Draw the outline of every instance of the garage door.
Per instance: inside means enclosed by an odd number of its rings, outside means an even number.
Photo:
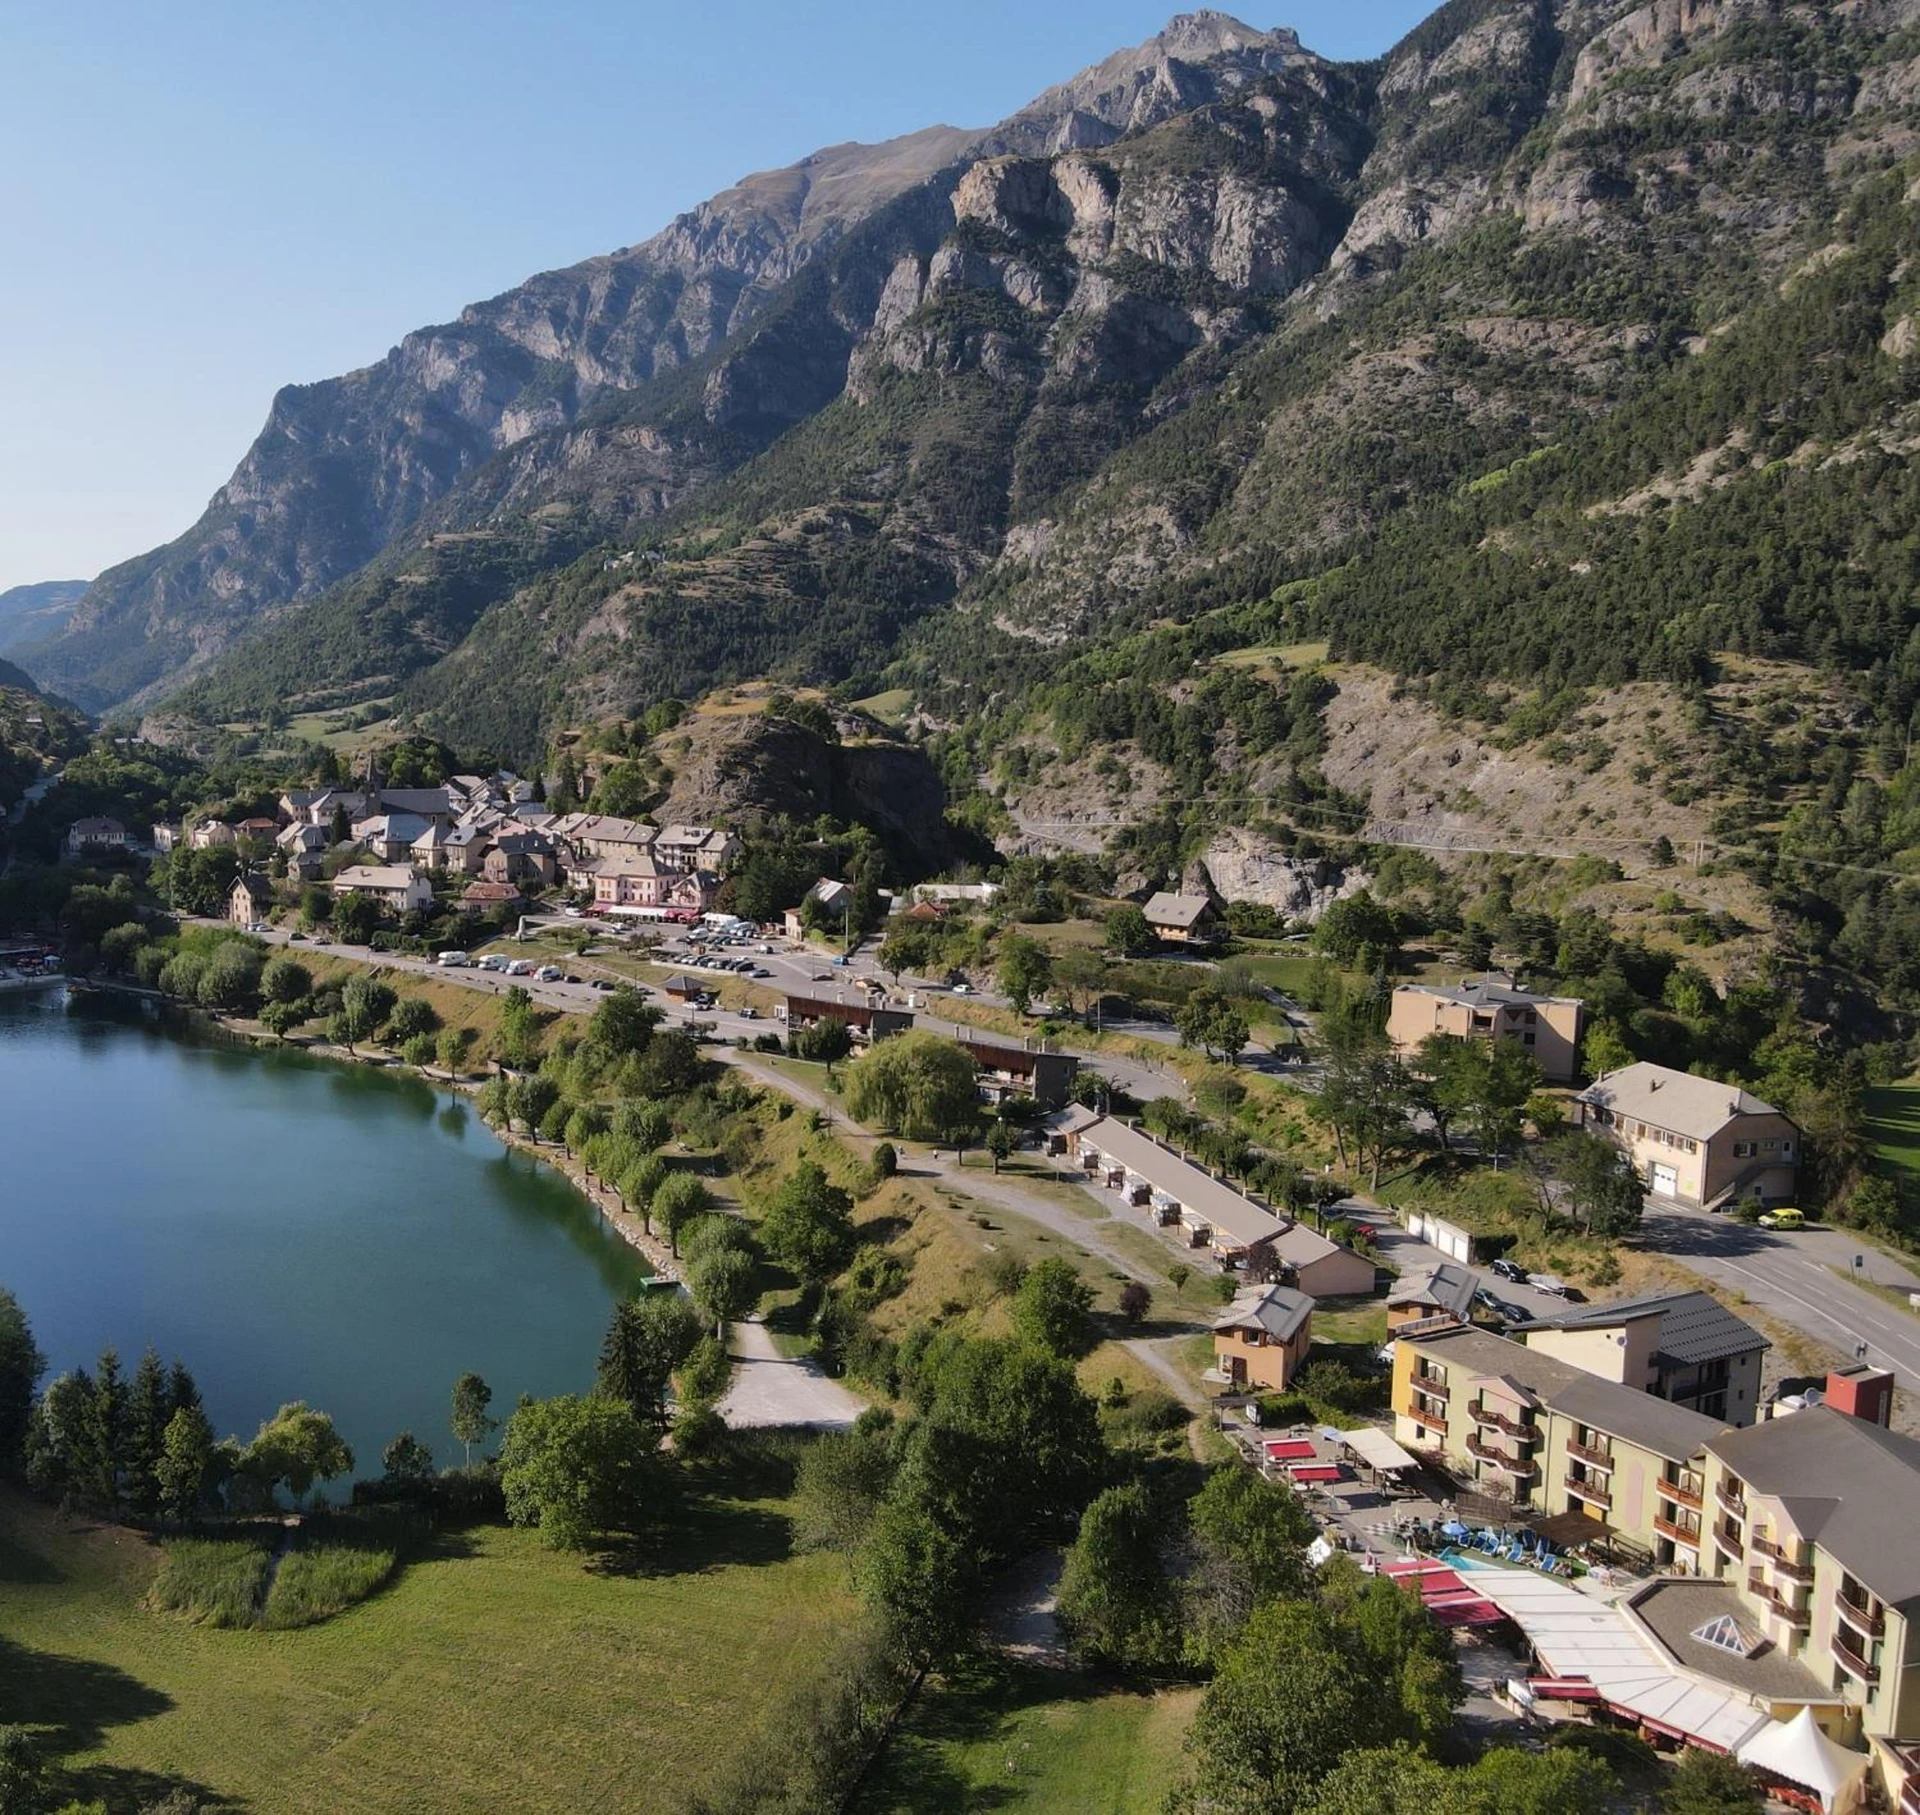
[[[1651,1188],[1654,1194],[1671,1197],[1677,1195],[1677,1170],[1672,1166],[1656,1163],[1652,1166],[1651,1177]]]

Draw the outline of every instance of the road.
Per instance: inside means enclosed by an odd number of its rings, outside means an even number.
[[[1864,1341],[1868,1363],[1893,1368],[1900,1386],[1910,1392],[1920,1388],[1920,1316],[1852,1283],[1850,1276],[1857,1256],[1863,1278],[1900,1291],[1920,1290],[1920,1275],[1876,1249],[1835,1228],[1776,1232],[1737,1221],[1650,1202],[1641,1226],[1647,1243],[1718,1284],[1740,1291],[1759,1309],[1851,1358]]]

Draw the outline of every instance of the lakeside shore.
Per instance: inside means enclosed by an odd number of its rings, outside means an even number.
[[[317,1036],[284,1038],[248,1019],[180,1002],[158,991],[115,980],[67,978],[68,990],[112,995],[157,1005],[178,1014],[199,1030],[265,1052],[290,1052],[412,1077],[472,1100],[484,1079],[455,1077],[430,1067],[413,1068],[397,1055],[386,1051],[350,1049]],[[682,1284],[679,1269],[668,1245],[647,1231],[643,1219],[629,1211],[611,1189],[588,1173],[581,1161],[565,1149],[541,1141],[537,1135],[487,1124],[490,1131],[507,1147],[559,1171],[607,1225],[648,1262],[656,1280]]]

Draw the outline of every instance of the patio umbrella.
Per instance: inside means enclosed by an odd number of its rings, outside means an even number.
[[[1439,1528],[1442,1535],[1451,1538],[1460,1538],[1467,1535],[1467,1527],[1457,1520],[1447,1520]]]

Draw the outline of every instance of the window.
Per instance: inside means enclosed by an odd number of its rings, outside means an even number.
[[[1698,1151],[1698,1144],[1695,1140],[1689,1139],[1685,1143],[1685,1149],[1690,1154],[1696,1154]]]
[[[1736,1159],[1752,1157],[1755,1152],[1755,1146],[1753,1142],[1749,1141],[1744,1142],[1736,1141],[1733,1146],[1733,1155]]]
[[[1792,1143],[1789,1139],[1781,1142],[1781,1150],[1784,1155],[1790,1155],[1792,1151]]]
[[[1525,1024],[1529,1027],[1535,1026],[1538,1018],[1537,1013],[1534,1009],[1529,1009],[1525,1011],[1524,1020]]]
[[[1523,1036],[1523,1042],[1526,1047],[1533,1047],[1536,1043],[1536,1033],[1532,1031],[1526,1031]]]

